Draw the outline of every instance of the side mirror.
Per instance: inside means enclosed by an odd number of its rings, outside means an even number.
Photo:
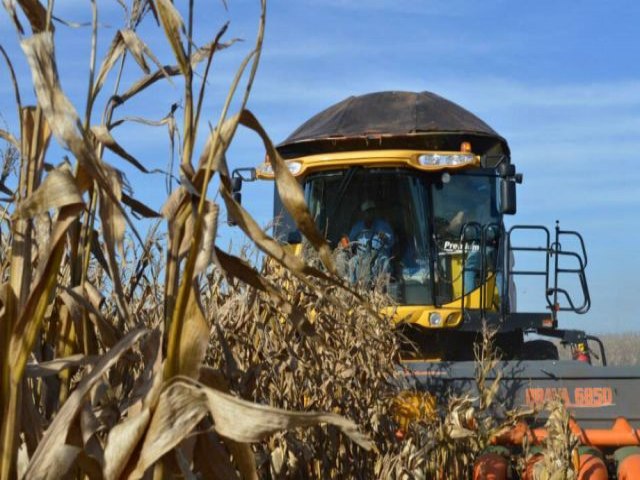
[[[241,192],[237,191],[233,191],[232,193],[232,197],[234,201],[235,201],[239,204],[241,204],[242,200],[242,196]],[[237,223],[235,219],[230,215],[229,215],[227,219],[227,224],[232,227],[237,226]]]
[[[502,163],[497,167],[497,172],[500,178],[500,212],[504,214],[515,214],[517,209],[516,194],[516,183],[522,183],[522,174],[516,173],[516,168],[514,164],[508,163]]]
[[[500,181],[500,209],[501,213],[506,214],[515,214],[517,209],[516,202],[516,183],[513,179],[505,178],[501,178]]]
[[[233,171],[231,177],[231,189],[232,197],[238,204],[242,204],[242,193],[241,193],[243,181],[253,182],[257,179],[255,168],[238,168]],[[227,220],[228,225],[236,227],[237,223],[233,218],[229,217]]]
[[[242,188],[243,179],[239,176],[235,176],[237,177],[232,177],[231,182],[231,188],[233,193],[240,192]]]
[[[299,230],[293,230],[288,233],[286,242],[291,245],[294,245],[302,243],[302,236]]]

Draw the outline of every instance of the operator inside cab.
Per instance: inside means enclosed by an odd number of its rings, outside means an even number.
[[[361,205],[360,210],[362,218],[353,225],[348,236],[343,236],[341,242],[342,247],[350,250],[353,255],[348,261],[348,277],[353,284],[363,282],[370,284],[376,281],[382,276],[388,277],[390,273],[390,263],[394,241],[394,235],[390,224],[377,214],[376,203],[372,200],[365,200]]]
[[[501,278],[497,273],[498,244],[501,218],[497,208],[496,176],[489,172],[476,173],[464,171],[432,174],[401,168],[351,168],[322,171],[308,175],[304,182],[305,198],[318,227],[336,251],[337,269],[346,280],[369,287],[380,285],[401,305],[445,305],[475,290],[491,275],[500,283]]]

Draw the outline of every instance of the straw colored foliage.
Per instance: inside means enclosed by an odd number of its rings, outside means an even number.
[[[478,356],[479,398],[453,398],[410,426],[404,443],[395,439],[398,428],[392,409],[400,390],[397,381],[399,342],[386,308],[391,302],[381,291],[357,292],[336,275],[335,259],[306,207],[302,191],[257,118],[245,109],[259,62],[265,26],[266,5],[263,0],[255,42],[232,82],[221,111],[207,112],[204,108],[212,59],[236,42],[224,39],[228,26],[223,25],[198,47],[192,26],[197,2],[158,0],[117,1],[127,18],[122,28],[101,29],[98,1],[87,1],[92,37],[87,99],[75,106],[60,84],[56,38],[76,27],[57,19],[54,1],[4,0],[7,16],[14,23],[22,51],[2,52],[1,76],[13,86],[17,123],[1,131],[0,203],[0,478],[213,478],[465,478],[478,454],[521,414],[512,414],[506,424],[497,424],[491,413],[498,382],[486,380],[497,361],[491,353],[489,336]],[[233,197],[226,154],[238,127],[250,128],[262,140],[283,204],[304,236],[307,256],[298,256],[272,238]],[[130,121],[169,131],[168,172],[148,165],[114,137],[114,130]],[[138,200],[124,173],[108,162],[107,150],[144,175],[164,175],[169,189],[161,211]],[[234,255],[215,244],[221,209],[208,192],[215,178],[226,210],[251,242],[242,255]],[[183,89],[179,105],[167,105],[168,114],[160,121],[145,119],[127,110],[129,99],[158,102],[153,90],[163,81]],[[145,22],[163,32],[164,48],[144,41],[137,29]],[[23,54],[32,82],[16,77],[11,59]],[[108,40],[105,57],[98,59],[98,30]],[[136,219],[163,217],[155,223],[147,222],[143,239]],[[124,86],[124,70],[141,75],[130,86]],[[199,130],[206,124],[204,148],[197,152]],[[23,105],[24,92],[34,90],[33,104]],[[49,147],[53,139],[66,150],[66,154]],[[170,168],[177,153],[179,166]]]
[[[264,30],[264,2],[254,48],[242,64],[201,156],[194,149],[202,112],[209,68],[216,53],[234,42],[221,43],[226,24],[202,48],[193,44],[193,23],[182,20],[181,7],[193,18],[191,2],[179,7],[168,1],[133,0],[124,11],[129,15],[124,28],[116,31],[97,72],[98,4],[87,2],[93,11],[90,86],[85,105],[75,106],[63,91],[58,74],[52,6],[35,1],[3,2],[15,26],[31,75],[36,105],[21,105],[26,85],[17,81],[10,56],[1,49],[14,91],[20,124],[0,133],[8,148],[3,148],[2,192],[6,195],[2,219],[2,263],[0,352],[2,356],[0,409],[2,416],[0,462],[0,478],[58,478],[64,476],[99,478],[141,478],[147,474],[254,478],[258,475],[255,453],[247,444],[267,441],[279,432],[324,425],[354,451],[372,449],[371,441],[347,415],[346,409],[290,404],[257,391],[239,393],[221,371],[216,352],[228,351],[221,333],[228,327],[218,309],[249,296],[243,321],[257,325],[268,316],[283,329],[310,323],[311,303],[280,289],[281,277],[269,278],[245,261],[215,247],[219,207],[205,196],[212,179],[219,174],[228,210],[242,219],[246,234],[266,253],[294,274],[290,281],[302,282],[311,293],[324,292],[330,286],[340,291],[341,281],[333,277],[327,246],[311,222],[298,185],[277,157],[274,161],[285,203],[323,259],[330,273],[303,264],[262,232],[248,214],[228,196],[229,182],[225,153],[240,122],[259,132],[269,150],[274,148],[257,120],[244,109],[258,64]],[[143,241],[131,216],[157,217],[153,209],[133,197],[123,174],[104,160],[105,148],[145,174],[155,174],[114,138],[111,130],[129,120],[169,126],[172,147],[180,131],[180,184],[164,205],[168,237],[166,242],[153,225]],[[157,82],[177,76],[184,77],[183,122],[179,129],[172,113],[159,123],[132,116],[118,118],[118,112],[131,97],[144,96]],[[149,14],[161,25],[175,60],[162,63],[136,30]],[[121,92],[122,71],[133,64],[143,71],[143,78]],[[49,148],[51,136],[71,154],[71,161],[54,157]],[[353,306],[333,293],[324,295],[338,309]],[[229,107],[234,97],[240,97],[240,114],[230,115]],[[114,96],[100,95],[115,74]],[[292,349],[302,338],[288,338]],[[92,121],[102,115],[102,123],[93,126]],[[56,35],[66,34],[64,25]]]

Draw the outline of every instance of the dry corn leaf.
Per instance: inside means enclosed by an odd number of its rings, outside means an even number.
[[[42,480],[58,480],[66,475],[76,462],[78,457],[82,451],[82,447],[65,444],[57,448],[56,456],[52,458],[46,470],[34,471],[28,467],[25,473],[25,479]]]
[[[215,248],[215,256],[218,264],[224,272],[250,286],[256,289],[267,293],[276,306],[285,313],[290,314],[293,310],[292,305],[287,301],[278,288],[267,280],[248,263],[244,260],[229,254],[216,247]]]
[[[145,330],[137,330],[129,333],[113,348],[101,357],[95,366],[82,380],[57,413],[55,417],[33,455],[25,477],[34,479],[47,478],[47,473],[56,472],[58,479],[65,472],[52,470],[56,466],[57,457],[63,455],[68,446],[63,443],[69,429],[85,399],[85,397],[93,386],[111,366],[115,364],[125,352],[131,348],[139,339],[147,333]]]
[[[16,8],[15,0],[3,0],[3,4],[5,9],[11,18],[17,31],[22,35],[24,35],[24,28],[19,20]]]
[[[223,50],[242,40],[235,38],[227,42],[220,42],[219,39],[225,33],[227,25],[225,25],[216,36],[217,39],[197,49],[192,55],[190,62],[193,69],[201,62],[205,60],[214,52]]]
[[[165,65],[162,68],[142,77],[134,83],[131,87],[121,94],[117,95],[117,101],[121,103],[128,101],[131,98],[144,90],[158,81],[164,78],[176,76],[181,74],[181,70],[179,66],[175,65]],[[225,49],[237,42],[236,38],[230,41],[223,43],[211,43],[197,50],[192,54],[190,63],[192,68],[195,68],[199,63],[208,58],[211,53],[212,48],[216,51]]]
[[[267,152],[267,156],[273,168],[277,190],[284,206],[287,211],[295,221],[299,230],[319,253],[320,258],[327,269],[332,273],[336,273],[331,250],[324,237],[318,230],[306,204],[300,184],[289,170],[262,126],[250,111],[244,110],[240,117],[240,124],[255,131],[261,138]]]
[[[9,132],[6,131],[2,129],[0,129],[0,139],[3,139],[14,146],[15,148],[19,150],[20,148],[20,144],[16,138]]]
[[[11,78],[14,94],[15,104],[17,108],[18,118],[22,109],[22,105],[19,86],[13,65],[5,49],[0,44],[0,52],[4,59]],[[11,5],[11,1],[8,0],[3,2],[5,4],[5,8],[8,8],[10,15],[15,14],[15,9],[12,13],[11,7],[7,7],[7,1],[9,1],[9,5]],[[16,26],[22,32],[21,27],[18,22]],[[15,20],[17,21],[17,17]]]
[[[175,380],[162,393],[147,432],[138,464],[130,478],[137,479],[165,453],[181,442],[208,412],[212,415],[215,430],[223,436],[239,442],[248,443],[258,441],[271,434],[278,431],[327,423],[337,427],[350,438],[364,449],[369,450],[374,446],[369,439],[357,430],[357,426],[349,420],[334,414],[310,412],[291,412],[242,400],[192,381],[188,384],[183,380]]]
[[[141,344],[142,362],[144,366],[143,370],[137,377],[131,393],[127,402],[126,412],[131,417],[156,404],[161,391],[162,379],[162,367],[161,330],[156,327],[151,333]]]
[[[108,51],[102,62],[92,90],[92,97],[95,98],[103,86],[107,76],[117,61],[121,56],[125,49],[124,40],[120,32],[117,32],[113,39]]]
[[[124,214],[120,206],[120,189],[121,181],[117,172],[99,160],[81,128],[78,115],[72,104],[61,90],[55,60],[53,41],[51,32],[44,32],[22,41],[21,45],[29,64],[39,105],[56,138],[72,151],[79,163],[78,178],[88,176],[78,183],[82,191],[88,185],[85,181],[95,180],[98,184],[101,196],[109,202],[101,201],[101,213],[114,212],[113,218],[102,218],[106,228],[105,239],[108,249],[121,242],[124,231]],[[116,283],[120,277],[113,275],[113,279]]]
[[[188,303],[186,309],[179,341],[179,366],[177,374],[187,376],[193,378],[198,378],[200,370],[200,366],[205,357],[209,341],[209,327],[205,318],[198,300],[198,291],[193,287],[191,287]]]
[[[194,277],[199,274],[205,271],[211,262],[216,238],[217,230],[219,207],[214,203],[206,200],[205,205],[205,211],[203,219],[203,234],[200,248],[194,269]]]
[[[27,197],[24,201],[20,203],[15,215],[19,218],[29,218],[48,211],[70,205],[83,205],[82,195],[72,174],[68,165],[66,163],[48,173],[43,182],[33,194]]]
[[[101,189],[99,193],[100,200],[99,205],[99,213],[101,218],[103,234],[107,248],[108,254],[111,254],[110,247],[115,246],[120,249],[122,248],[122,243],[125,233],[126,223],[124,215],[116,202],[121,200],[122,190],[122,178],[113,170],[108,177],[110,184],[109,191],[115,196],[117,200],[113,201],[111,196]]]
[[[104,316],[100,310],[100,304],[102,300],[94,286],[85,281],[83,294],[81,294],[74,289],[66,292],[68,299],[84,309],[87,313],[89,319],[96,329],[100,336],[100,340],[103,345],[108,348],[112,348],[122,336],[115,328]]]
[[[56,375],[62,371],[69,368],[73,368],[90,364],[96,361],[96,357],[88,356],[81,354],[76,354],[68,357],[60,358],[54,360],[36,363],[27,363],[25,370],[25,376],[32,378],[44,377]]]
[[[173,382],[160,395],[144,439],[139,459],[135,468],[129,477],[131,480],[141,478],[146,470],[150,467],[167,452],[176,446],[191,433],[194,428],[207,413],[207,407],[200,397],[194,395],[192,390],[184,387],[184,382]]]
[[[180,14],[173,4],[170,0],[155,0],[156,11],[160,20],[168,40],[171,46],[183,76],[187,74],[190,68],[186,53],[181,38],[181,31],[184,27],[184,23]]]
[[[33,36],[22,41],[21,45],[31,69],[34,88],[38,99],[38,103],[42,110],[54,135],[67,146],[71,146],[78,136],[78,126],[79,118],[72,104],[62,92],[55,63],[53,40],[51,32],[45,32]]]
[[[44,31],[47,27],[47,11],[41,3],[37,0],[18,0],[18,2],[29,21],[31,25],[33,32],[36,33]],[[49,29],[53,30],[53,25],[49,25]]]
[[[159,218],[163,215],[149,207],[145,204],[128,195],[123,192],[121,195],[122,203],[130,207],[132,211],[143,217],[148,218]]]
[[[128,417],[123,421],[110,430],[105,448],[103,473],[105,480],[115,480],[121,477],[126,468],[131,457],[145,433],[150,419],[150,410],[147,407],[138,414]]]
[[[249,443],[259,441],[274,432],[296,428],[313,426],[322,423],[326,423],[336,426],[353,441],[366,450],[372,449],[373,445],[367,436],[358,431],[357,426],[351,421],[338,415],[328,413],[308,412],[292,412],[279,409],[246,401],[207,387],[201,386],[200,388],[206,397],[208,407],[214,420],[214,426],[217,432],[224,436],[239,442]],[[198,387],[192,386],[190,388],[196,389]]]
[[[97,140],[114,153],[122,158],[144,173],[150,173],[150,171],[143,166],[137,159],[130,154],[122,147],[118,143],[111,134],[108,128],[104,125],[91,126],[91,130]]]
[[[236,442],[230,439],[226,438],[222,441],[233,457],[233,462],[236,466],[243,480],[258,480],[255,456],[250,446],[245,443]],[[221,372],[213,369],[210,367],[202,366],[200,372],[199,381],[208,387],[225,393],[229,393],[229,387],[226,380]]]
[[[274,239],[265,233],[264,231],[253,218],[239,203],[234,200],[230,191],[222,182],[219,190],[226,204],[228,213],[234,220],[243,232],[264,252],[278,262],[298,275],[310,275],[324,280],[331,281],[327,274],[313,267],[306,264],[303,259],[288,251]],[[306,282],[310,287],[310,283],[307,280]]]
[[[68,205],[61,209],[56,220],[51,238],[51,244],[46,258],[40,264],[36,273],[34,282],[25,305],[13,329],[8,354],[12,362],[11,375],[16,386],[21,377],[41,326],[49,300],[49,296],[57,284],[57,275],[64,248],[65,235],[72,224],[78,216],[80,212],[78,205]]]
[[[145,59],[145,55],[152,60],[162,73],[163,71],[162,66],[151,50],[148,47],[137,35],[132,29],[124,29],[120,31],[120,33],[127,48],[143,71],[147,74],[150,74],[150,69]]]
[[[238,471],[241,467],[237,467],[232,463],[228,452],[218,435],[213,432],[205,432],[197,436],[194,454],[194,467],[204,478],[212,480],[229,480],[233,479],[244,480],[255,478],[251,476],[238,476]]]

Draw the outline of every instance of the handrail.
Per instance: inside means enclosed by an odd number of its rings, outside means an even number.
[[[579,314],[584,314],[590,309],[591,301],[585,271],[587,264],[587,256],[584,239],[578,232],[560,229],[558,221],[556,222],[555,231],[555,241],[551,244],[551,235],[547,227],[532,225],[517,225],[510,228],[507,233],[507,244],[504,257],[505,270],[509,277],[518,275],[529,276],[545,276],[545,296],[548,306],[554,319],[558,311],[572,311]],[[516,270],[511,263],[511,252],[539,252],[545,254],[544,268],[539,270]],[[512,242],[512,233],[525,230],[535,230],[544,232],[546,242],[541,246],[515,246]],[[559,286],[561,274],[576,274],[583,294],[583,302],[577,306],[572,296],[567,290]],[[574,237],[578,239],[580,246],[579,253],[563,250],[560,240],[566,237]],[[575,258],[577,262],[577,268],[565,268],[560,265],[561,256]],[[507,279],[504,297],[508,298],[510,283]],[[561,307],[559,303],[560,296],[568,306]],[[551,264],[551,257],[554,257],[553,268]],[[553,275],[553,281],[549,277]]]
[[[507,273],[505,280],[506,285],[505,292],[505,304],[510,294],[511,282],[508,280],[513,276],[521,275],[536,276],[544,276],[545,280],[545,292],[549,291],[550,254],[551,234],[547,227],[538,225],[515,225],[510,228],[507,233],[507,242],[504,261],[505,265],[504,271]],[[539,252],[545,254],[545,260],[544,269],[540,270],[513,270],[511,263],[511,254],[518,251],[527,252]],[[544,242],[542,246],[514,246],[512,243],[512,236],[514,232],[526,230],[536,230],[544,233]],[[545,297],[549,308],[554,319],[556,313],[553,308],[554,304],[548,297]]]

